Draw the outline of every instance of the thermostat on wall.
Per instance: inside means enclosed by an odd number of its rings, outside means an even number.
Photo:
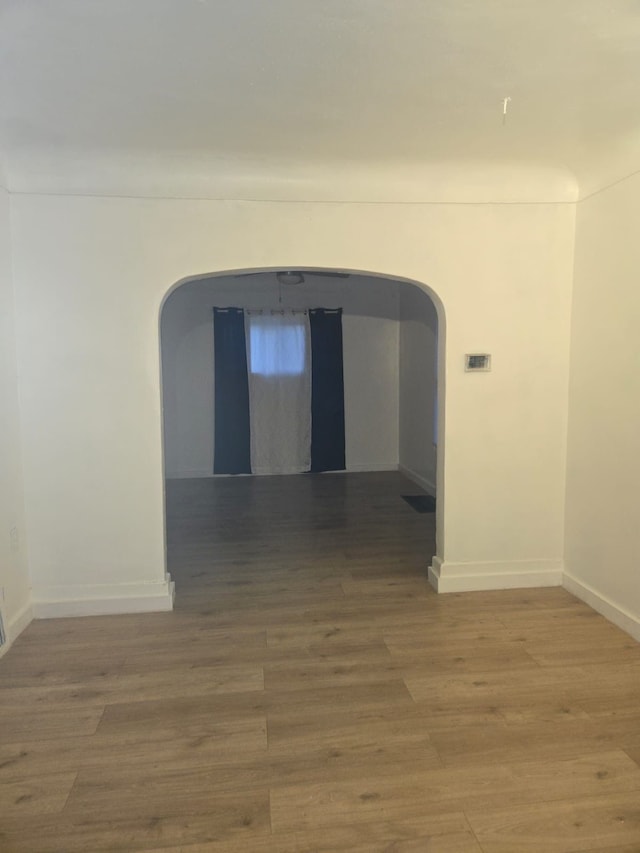
[[[491,369],[491,354],[465,354],[465,372],[489,372]]]

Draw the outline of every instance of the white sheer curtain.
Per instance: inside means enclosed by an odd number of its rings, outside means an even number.
[[[309,318],[307,312],[297,311],[259,312],[248,310],[245,314],[251,433],[251,469],[254,474],[288,474],[309,471],[311,463],[311,367]]]

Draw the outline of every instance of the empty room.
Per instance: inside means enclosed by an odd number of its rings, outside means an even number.
[[[622,0],[568,0],[564,4],[457,0],[342,2],[179,0],[3,0],[0,11],[0,853],[146,852],[365,853],[638,853],[640,849],[640,357],[637,343],[640,198],[640,11]]]

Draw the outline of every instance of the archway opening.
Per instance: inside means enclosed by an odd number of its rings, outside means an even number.
[[[202,604],[214,590],[219,604],[228,592],[267,578],[291,581],[293,571],[313,586],[313,577],[344,587],[344,579],[366,571],[365,564],[392,585],[419,576],[426,582],[427,568],[442,546],[443,514],[442,474],[443,424],[442,313],[438,300],[415,282],[361,272],[299,268],[222,273],[191,278],[176,285],[164,302],[161,318],[163,421],[168,569],[177,585],[176,607]],[[224,314],[234,311],[246,333],[241,347],[249,387],[259,371],[251,354],[251,331],[267,317],[302,317],[318,310],[341,313],[343,423],[343,462],[319,468],[310,463],[308,470],[326,472],[302,476],[255,463],[255,442],[247,444],[248,468],[224,470],[219,421],[227,400],[221,393],[220,360],[227,357],[215,343],[222,333],[214,320],[214,309]],[[282,440],[282,423],[273,425],[273,405],[260,421],[256,404],[249,406],[249,430],[261,428],[261,446],[291,443],[290,433]],[[246,444],[246,435],[232,435],[232,443]],[[323,411],[323,403],[315,404],[316,414]]]

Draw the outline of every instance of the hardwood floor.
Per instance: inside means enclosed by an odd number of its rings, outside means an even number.
[[[73,853],[77,851],[149,851],[206,853],[347,853],[640,853],[640,645],[560,588],[437,596],[424,581],[433,543],[434,515],[418,515],[399,496],[418,491],[397,473],[178,481],[168,483],[169,561],[178,592],[174,613],[34,621],[0,663],[0,852]]]

